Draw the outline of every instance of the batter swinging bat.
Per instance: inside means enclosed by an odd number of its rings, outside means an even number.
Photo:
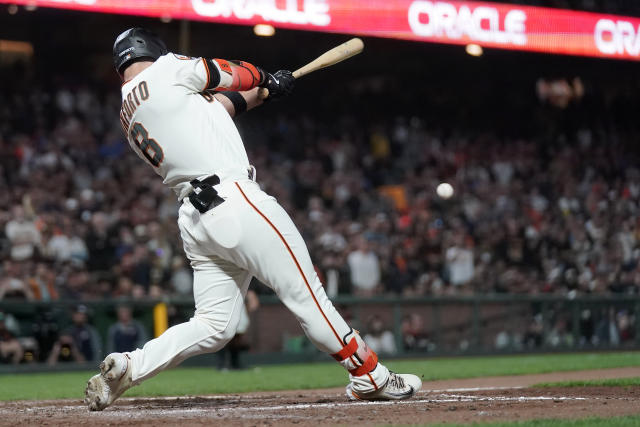
[[[363,41],[359,38],[353,38],[348,41],[331,49],[297,70],[293,71],[293,75],[296,79],[315,71],[335,64],[345,60],[362,52],[364,46]],[[266,88],[260,88],[258,95],[260,99],[266,99],[269,93]]]

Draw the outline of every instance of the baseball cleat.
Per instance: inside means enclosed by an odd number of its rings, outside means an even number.
[[[351,400],[402,400],[412,398],[422,386],[422,381],[416,375],[408,374],[397,374],[391,371],[387,382],[384,386],[373,392],[369,393],[359,393],[354,390],[351,383],[347,385],[346,390],[347,397]]]
[[[88,405],[88,409],[92,411],[100,411],[109,406],[128,389],[132,386],[131,371],[131,361],[128,355],[120,353],[112,353],[106,357],[100,365],[100,373],[92,377],[88,382],[85,391],[85,397],[84,402]]]

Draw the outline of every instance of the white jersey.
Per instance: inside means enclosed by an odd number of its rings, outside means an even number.
[[[138,155],[150,165],[176,193],[180,200],[193,190],[189,183],[192,179],[217,174],[222,180],[246,178],[249,162],[242,140],[232,119],[224,107],[210,93],[204,92],[210,85],[211,76],[225,76],[214,61],[206,61],[201,58],[184,57],[169,53],[160,58],[122,86],[122,97],[123,101],[120,119],[130,145]],[[213,65],[218,68],[212,74],[210,69]]]

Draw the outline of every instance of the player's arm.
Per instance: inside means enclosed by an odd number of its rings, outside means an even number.
[[[264,100],[259,97],[258,94],[260,88],[256,87],[248,91],[236,92],[224,92],[216,93],[214,96],[223,106],[227,111],[231,117],[235,117],[243,112],[248,111],[264,103]]]
[[[290,95],[292,93],[295,83],[295,79],[290,71],[285,70],[280,70],[267,78],[274,80],[270,84],[263,86],[255,87],[246,91],[222,91],[214,95],[217,100],[226,108],[231,117],[235,117],[244,112],[252,109],[263,104],[266,100],[271,100]],[[269,91],[269,95],[267,99],[260,98],[258,90],[262,87],[267,87]]]
[[[198,93],[212,90],[218,92],[215,97],[223,104],[231,116],[236,116],[243,112],[260,105],[264,102],[258,97],[258,89],[262,87],[268,89],[269,95],[266,100],[272,100],[291,94],[295,83],[295,79],[289,70],[281,70],[271,74],[247,62],[241,61],[234,62],[221,59],[191,58],[176,56],[179,64],[177,78],[179,83]]]
[[[209,89],[213,89],[217,91],[247,91],[264,84],[269,79],[269,74],[260,68],[248,62],[240,61],[230,61],[223,59],[213,58],[215,59],[203,59],[209,79]]]
[[[238,91],[240,92],[249,91],[257,87],[267,88],[271,94],[272,89],[274,93],[268,97],[272,99],[290,94],[293,89],[295,79],[290,71],[286,70],[280,70],[273,74],[267,72],[261,68],[245,61],[229,61],[222,59],[203,59],[208,75],[208,89],[213,89],[220,92],[229,91]]]

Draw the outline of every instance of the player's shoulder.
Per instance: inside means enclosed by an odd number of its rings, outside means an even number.
[[[166,54],[159,57],[154,63],[154,68],[171,67],[179,67],[186,60],[192,59],[192,58],[170,52]]]
[[[175,53],[169,53],[165,56],[170,56],[174,58],[175,59],[183,61],[196,60],[200,58],[189,56],[183,55]]]
[[[190,69],[200,58],[183,55],[171,52],[169,52],[156,60],[157,65],[156,69],[172,69],[177,72],[181,72],[178,70]]]
[[[164,59],[165,62],[169,62],[177,65],[178,66],[186,66],[193,63],[201,60],[203,58],[189,56],[171,52],[170,52],[160,58],[160,59]]]

